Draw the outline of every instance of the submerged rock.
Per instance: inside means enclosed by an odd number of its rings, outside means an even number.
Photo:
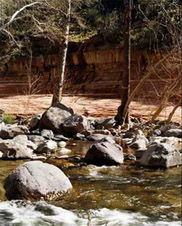
[[[66,175],[58,168],[56,166],[40,162],[42,161],[34,161],[28,162],[23,164],[16,169],[12,171],[8,177],[5,180],[4,186],[8,200],[17,199],[32,200],[30,199],[38,200],[42,198],[46,200],[55,200],[59,199],[64,193],[69,191],[72,187],[71,183]]]
[[[123,150],[120,146],[116,144],[112,144],[108,142],[103,142],[99,143],[92,145],[88,151],[85,156],[85,162],[89,164],[100,165],[98,166],[105,165],[115,165],[122,164],[124,159]]]
[[[48,110],[44,112],[40,121],[40,127],[43,129],[49,129],[53,131],[55,133],[61,133],[62,131],[61,125],[64,123],[65,119],[72,115],[73,114],[73,110],[65,105],[58,103],[60,104],[55,104],[48,109]]]
[[[181,155],[179,151],[175,149],[176,148],[172,145],[165,143],[153,142],[144,153],[140,161],[140,164],[144,166],[155,168],[167,168],[175,166],[181,165]]]

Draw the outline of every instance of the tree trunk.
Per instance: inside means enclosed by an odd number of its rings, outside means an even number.
[[[63,47],[59,49],[59,57],[60,63],[58,69],[58,76],[56,80],[55,79],[55,84],[53,92],[52,105],[55,103],[60,103],[62,99],[63,87],[65,72],[66,60],[68,48],[69,35],[70,27],[70,23],[71,5],[71,0],[68,0],[68,4],[67,15],[67,22],[65,30],[63,45]]]
[[[129,96],[130,94],[130,85],[131,65],[131,33],[131,18],[132,4],[132,0],[125,0],[125,8],[126,6],[125,13],[125,29],[124,46],[125,70],[124,75],[122,79],[121,96],[121,104],[119,108],[118,107],[118,112],[116,117],[117,125],[121,125],[124,123],[128,123],[129,121],[129,105],[126,110],[125,107]]]
[[[166,106],[168,99],[168,97],[164,97],[161,102],[158,106],[153,115],[152,114],[151,122],[153,123],[157,118]]]
[[[182,100],[181,98],[177,104],[176,104],[171,112],[168,117],[167,122],[168,123],[171,121],[174,114],[178,107],[180,107],[182,104]]]

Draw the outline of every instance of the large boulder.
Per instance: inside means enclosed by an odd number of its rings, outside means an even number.
[[[182,129],[170,129],[168,130],[164,133],[165,138],[166,137],[175,137],[182,138]]]
[[[179,151],[175,149],[176,148],[172,145],[165,143],[153,142],[148,148],[143,155],[140,161],[140,163],[141,165],[153,168],[167,168],[179,165],[181,165],[181,155]]]
[[[61,133],[62,131],[62,124],[64,123],[65,119],[72,115],[73,114],[73,110],[65,105],[63,104],[57,103],[59,104],[53,104],[48,110],[44,112],[40,121],[40,127],[45,129],[49,129],[53,131],[55,133]]]
[[[119,145],[110,143],[108,142],[102,142],[100,143],[99,143],[92,145],[88,151],[85,156],[85,162],[89,164],[92,164],[100,166],[103,165],[115,165],[122,164],[123,162],[124,157],[123,154],[123,150]]]
[[[8,177],[5,180],[4,186],[8,200],[17,199],[30,200],[28,199],[38,200],[42,198],[46,200],[55,200],[60,198],[64,193],[69,191],[72,187],[71,183],[67,177],[60,169],[55,166],[45,163],[40,162],[42,161],[34,161],[28,162],[23,164],[16,169],[12,171]]]
[[[18,135],[27,134],[29,132],[27,127],[22,125],[5,125],[7,126],[3,126],[0,131],[0,138],[5,139],[9,139],[13,138]]]
[[[86,117],[81,115],[75,114],[72,115],[65,120],[62,126],[63,130],[66,134],[73,135],[78,134],[76,133],[80,133],[88,129],[89,129],[88,121]]]
[[[108,118],[104,119],[99,119],[95,121],[95,128],[98,129],[109,129],[113,128],[116,124],[116,120],[113,118]]]
[[[31,159],[33,154],[33,148],[32,148],[34,144],[30,145],[30,142],[28,147],[26,144],[24,144],[17,142],[13,140],[3,140],[1,141],[0,142],[0,150],[3,154],[2,158],[7,159]]]

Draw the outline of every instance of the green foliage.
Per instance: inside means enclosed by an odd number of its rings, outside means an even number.
[[[176,37],[179,36],[181,25],[180,13],[181,8],[180,1],[176,0],[150,0],[150,5],[148,0],[134,0],[132,14],[132,29],[131,33],[132,37],[132,45],[147,48],[156,48],[162,44],[164,47],[176,44],[177,40]],[[119,1],[117,0],[110,1],[106,0],[72,0],[72,8],[70,38],[71,41],[83,42],[95,35],[100,36],[105,42],[114,43],[122,43],[124,35],[125,15],[125,9],[124,0]],[[0,35],[0,39],[8,41],[11,48],[16,49],[18,44],[20,52],[26,52],[31,45],[31,38],[44,38],[50,40],[51,43],[60,43],[62,39],[67,18],[65,14],[67,6],[67,0],[40,0],[41,4],[33,6],[22,11],[13,23],[8,27],[8,31],[14,36],[16,43],[4,32],[1,30]],[[16,11],[25,5],[34,2],[33,0],[20,0],[16,1],[12,0],[1,0],[0,2],[1,12],[0,25],[5,24]]]
[[[3,122],[5,122],[7,124],[13,124],[13,123],[15,119],[12,115],[6,114],[4,113],[2,117]]]

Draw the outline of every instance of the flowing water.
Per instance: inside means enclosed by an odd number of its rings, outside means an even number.
[[[95,226],[99,225],[106,226],[153,226],[177,226],[181,225],[181,168],[174,168],[164,171],[145,169],[127,165],[110,167],[105,167],[87,166],[63,168],[63,170],[70,179],[74,189],[61,200],[47,203],[42,201],[38,202],[6,201],[3,186],[3,181],[8,174],[16,167],[23,163],[23,161],[0,161],[0,226],[29,226],[48,226],[52,225],[59,226]],[[90,145],[90,142],[76,142],[76,146],[67,147],[72,149],[74,154],[84,155]],[[52,163],[58,166],[62,164],[60,160],[52,160]]]

